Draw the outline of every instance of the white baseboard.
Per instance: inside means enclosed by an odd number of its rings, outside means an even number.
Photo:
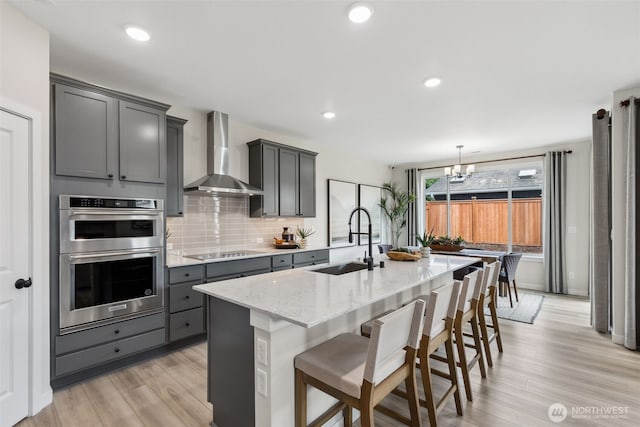
[[[624,335],[618,334],[616,334],[612,332],[611,336],[612,338],[612,342],[615,344],[624,345]]]
[[[34,395],[34,400],[31,405],[30,416],[33,416],[40,412],[43,409],[52,403],[53,397],[53,392],[51,386],[45,388],[42,393],[38,397]]]

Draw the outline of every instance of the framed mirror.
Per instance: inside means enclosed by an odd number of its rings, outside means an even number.
[[[371,215],[372,229],[372,243],[374,244],[381,243],[382,229],[382,211],[379,205],[383,189],[380,187],[363,184],[358,184],[358,191],[359,196],[358,201],[358,205],[367,209]],[[359,212],[359,229],[361,233],[367,233],[368,227],[368,221],[365,212]],[[359,238],[359,245],[368,245],[368,237],[366,234],[362,234],[358,236]]]
[[[354,235],[354,243],[349,243],[348,239],[349,227],[348,225],[349,215],[357,205],[357,188],[356,183],[330,179],[328,179],[328,241],[330,247],[338,247],[353,246],[357,240]],[[357,219],[354,214],[353,226],[352,231],[357,230]]]

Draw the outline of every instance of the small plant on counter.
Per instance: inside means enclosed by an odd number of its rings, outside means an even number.
[[[296,227],[296,235],[302,239],[305,239],[314,234],[315,234],[315,230],[311,228],[304,228]]]
[[[425,229],[425,231],[422,236],[418,235],[416,239],[421,246],[424,247],[428,247],[436,240],[436,236],[432,234],[433,230],[433,227],[432,229],[428,234]]]

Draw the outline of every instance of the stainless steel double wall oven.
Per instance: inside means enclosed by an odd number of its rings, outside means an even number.
[[[61,333],[71,332],[111,321],[116,318],[126,318],[163,310],[164,231],[163,200],[60,195],[60,244],[59,268],[60,324]]]

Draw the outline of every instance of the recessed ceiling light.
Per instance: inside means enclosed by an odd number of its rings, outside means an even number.
[[[322,114],[325,119],[332,119],[334,118],[336,114],[334,112],[330,111],[325,111],[327,112],[323,112],[323,114]]]
[[[150,34],[146,31],[138,27],[133,26],[129,26],[125,28],[125,30],[128,36],[135,40],[144,42],[150,40]]]
[[[348,16],[351,21],[355,23],[361,23],[365,22],[370,19],[374,11],[373,7],[365,3],[357,2],[349,6],[348,11]]]
[[[432,88],[437,86],[441,84],[441,79],[436,77],[430,77],[432,78],[428,78],[424,81],[424,85],[427,87]]]

